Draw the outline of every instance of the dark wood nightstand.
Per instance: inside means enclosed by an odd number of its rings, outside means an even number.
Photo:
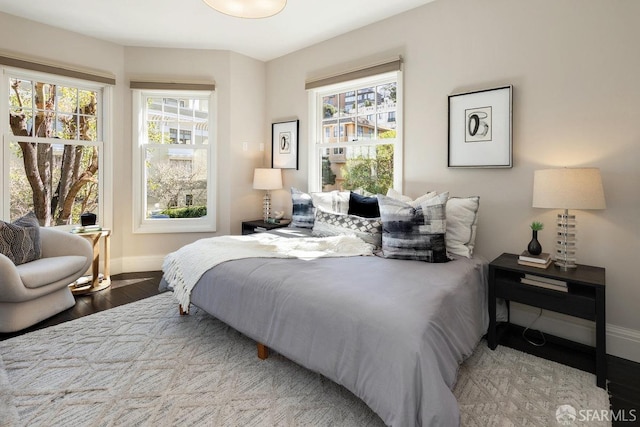
[[[518,255],[504,253],[489,264],[489,317],[488,344],[491,349],[495,349],[499,341],[496,318],[496,298],[504,298],[507,302],[512,301],[584,319],[595,321],[596,336],[595,357],[595,370],[598,387],[605,388],[607,375],[606,359],[605,274],[605,268],[584,265],[580,265],[575,269],[564,271],[552,265],[546,269],[525,266],[518,264]],[[526,274],[567,282],[567,292],[521,283],[520,279]]]
[[[287,227],[289,223],[288,221],[285,223],[277,223],[279,224],[268,223],[262,220],[254,220],[250,221],[242,221],[242,235],[247,235],[271,230],[279,228]]]

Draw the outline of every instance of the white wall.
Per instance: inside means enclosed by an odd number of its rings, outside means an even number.
[[[307,95],[304,89],[305,79],[322,76],[399,54],[404,58],[404,192],[415,197],[429,190],[450,191],[453,196],[480,195],[481,201],[477,246],[478,254],[490,260],[503,252],[520,253],[530,238],[529,222],[542,220],[548,228],[539,234],[544,248],[552,250],[553,224],[557,211],[531,208],[533,171],[544,167],[589,166],[601,168],[608,208],[603,211],[578,211],[579,262],[607,268],[607,312],[609,353],[640,361],[640,265],[638,259],[640,252],[640,128],[636,125],[640,117],[640,57],[637,45],[640,35],[635,19],[640,15],[640,3],[631,1],[581,0],[518,2],[507,0],[468,1],[464,0],[438,0],[425,6],[267,63],[267,115],[272,122],[290,114],[301,118],[301,170],[285,172],[285,186],[307,187],[308,123]],[[513,85],[513,131],[514,165],[513,169],[447,169],[447,95],[509,84]],[[593,343],[592,323],[550,313],[537,326],[554,327],[555,334]],[[529,311],[515,308],[515,320],[523,324],[533,317]]]

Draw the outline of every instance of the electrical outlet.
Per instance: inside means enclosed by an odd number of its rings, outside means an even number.
[[[247,142],[243,142],[242,145],[242,150],[244,151],[248,151],[248,144]]]

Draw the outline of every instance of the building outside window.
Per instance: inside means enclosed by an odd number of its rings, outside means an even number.
[[[210,136],[212,120],[211,109],[213,102],[213,91],[143,91],[135,90],[134,94],[135,128],[141,130],[136,136],[137,142],[134,154],[134,174],[137,185],[135,197],[135,212],[136,218],[134,231],[155,233],[164,232],[215,231],[215,192],[214,149]]]
[[[396,119],[401,115],[401,72],[398,71],[334,85],[311,89],[310,104],[313,117],[310,162],[309,191],[352,190],[360,189],[373,194],[381,193],[385,194],[388,188],[400,189],[402,181],[401,160],[402,145],[401,134],[401,121]]]
[[[103,189],[104,115],[104,85],[46,74],[13,69],[3,69],[2,92],[7,98],[9,120],[5,122],[3,145],[4,164],[10,166],[3,169],[1,180],[3,189],[2,206],[2,217],[13,221],[31,211],[35,212],[41,226],[50,226],[80,223],[80,215],[85,212],[93,212],[101,220],[104,215]]]

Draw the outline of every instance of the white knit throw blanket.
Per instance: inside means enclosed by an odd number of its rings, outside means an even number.
[[[345,236],[286,238],[264,233],[242,236],[224,236],[202,239],[187,245],[176,251],[166,256],[163,265],[164,278],[173,289],[174,295],[184,310],[188,312],[191,292],[197,282],[204,273],[216,265],[228,261],[247,258],[289,258],[312,259],[322,257],[368,256],[373,254],[373,246],[354,236]]]

